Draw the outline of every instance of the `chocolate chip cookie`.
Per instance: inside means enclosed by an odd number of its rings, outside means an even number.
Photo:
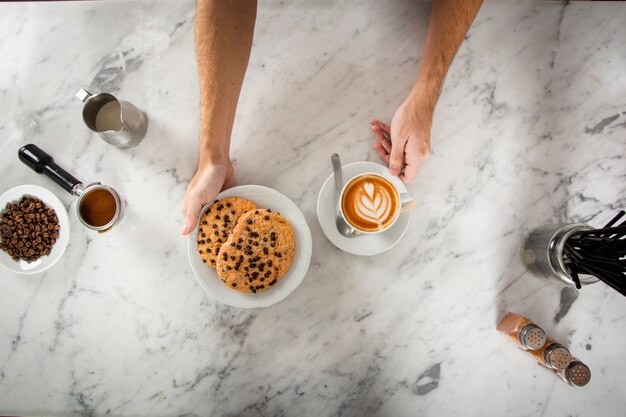
[[[248,211],[256,209],[256,205],[250,201],[239,197],[230,197],[217,200],[202,214],[199,225],[199,229],[197,237],[197,249],[204,262],[215,269],[217,256],[220,248],[227,240],[241,216]]]
[[[288,221],[278,214],[264,209],[256,209],[243,214],[228,239],[219,251],[216,270],[219,278],[227,285],[236,290],[249,293],[255,293],[266,290],[274,285],[282,278],[289,268],[293,260],[295,248],[295,241],[292,229]]]

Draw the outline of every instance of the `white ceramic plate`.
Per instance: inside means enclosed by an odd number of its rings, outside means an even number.
[[[312,240],[310,230],[303,215],[297,206],[287,197],[273,189],[256,185],[246,185],[232,188],[224,191],[215,198],[240,197],[253,201],[259,208],[267,208],[279,213],[288,220],[292,227],[295,239],[295,252],[292,264],[288,271],[278,283],[268,290],[254,294],[243,293],[232,289],[227,286],[218,278],[215,270],[203,263],[196,249],[196,241],[199,228],[198,223],[188,239],[188,253],[191,266],[200,285],[212,296],[224,304],[240,308],[253,308],[266,307],[277,303],[285,298],[300,285],[308,269],[312,253]],[[203,212],[213,203],[209,203],[202,208]]]
[[[9,190],[0,196],[0,211],[5,209],[7,202],[16,202],[26,195],[35,197],[43,201],[46,205],[54,210],[58,218],[60,227],[59,232],[59,237],[52,249],[50,254],[30,263],[22,260],[14,261],[5,251],[0,251],[0,264],[11,271],[20,274],[33,274],[42,272],[46,270],[56,263],[61,257],[66,248],[69,241],[70,231],[70,225],[67,211],[65,207],[58,197],[50,191],[40,186],[32,185],[22,185]]]
[[[341,235],[336,228],[336,200],[334,177],[332,173],[324,183],[318,195],[317,208],[318,219],[323,232],[332,243],[343,251],[357,255],[370,256],[382,253],[390,249],[402,239],[408,228],[411,216],[410,211],[401,214],[395,224],[386,231],[376,234],[365,234],[350,238]],[[368,172],[378,173],[391,181],[401,193],[407,192],[405,185],[399,178],[390,175],[387,167],[371,162],[356,162],[342,166],[342,175],[344,182],[357,175]]]

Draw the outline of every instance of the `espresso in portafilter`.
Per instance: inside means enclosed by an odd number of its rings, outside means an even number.
[[[392,183],[384,177],[374,174],[364,174],[356,177],[349,181],[344,189],[341,202],[341,209],[346,220],[354,227],[362,231],[369,232],[375,232],[383,230],[390,226],[394,221],[400,209],[400,197],[398,192]]]

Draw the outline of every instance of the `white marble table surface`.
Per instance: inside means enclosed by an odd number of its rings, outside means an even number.
[[[71,241],[63,258],[49,271],[37,276],[19,276],[0,270],[0,414],[26,415],[219,416],[616,416],[624,413],[626,299],[600,283],[577,292],[527,274],[519,261],[518,246],[525,231],[544,222],[580,221],[599,226],[626,204],[626,70],[626,3],[486,3],[450,70],[436,114],[432,138],[434,152],[410,187],[419,200],[407,237],[389,253],[369,258],[351,256],[335,248],[322,233],[314,212],[317,192],[330,170],[329,153],[338,151],[345,161],[376,160],[368,122],[373,116],[389,120],[414,78],[425,36],[430,4],[411,1],[261,1],[253,48],[234,131],[232,152],[240,184],[253,183],[275,188],[297,202],[310,224],[315,248],[305,281],[289,298],[270,308],[254,311],[229,308],[209,298],[198,285],[188,265],[180,215],[181,198],[195,167],[197,145],[198,87],[193,48],[193,1],[8,4],[0,5],[0,192],[26,182],[51,188],[69,205],[71,197],[18,162],[15,151],[25,143],[37,143],[83,181],[100,181],[118,188],[128,201],[128,213],[121,226],[104,235],[89,234],[73,220]],[[591,367],[593,379],[585,388],[570,387],[535,364],[494,329],[497,321],[508,309],[531,317]],[[123,152],[107,145],[81,125],[80,103],[73,95],[80,87],[117,94],[146,111],[151,121],[147,137],[138,148]]]

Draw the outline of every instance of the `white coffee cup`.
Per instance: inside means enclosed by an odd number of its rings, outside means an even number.
[[[354,176],[347,181],[342,188],[338,202],[339,206],[339,213],[346,222],[357,230],[361,234],[375,234],[383,232],[387,230],[393,226],[399,218],[400,214],[415,207],[415,201],[411,194],[400,192],[390,179],[380,174],[373,172],[365,172]],[[371,228],[365,228],[362,221],[361,225],[356,219],[351,219],[351,215],[344,210],[344,199],[346,196],[346,191],[353,186],[354,182],[364,177],[369,177],[371,176],[383,181],[393,194],[390,198],[395,201],[390,201],[391,206],[385,204],[385,189],[377,193],[374,186],[365,188],[361,193],[364,201],[369,200],[369,206],[366,201],[366,206],[361,205],[359,213],[367,215],[371,224],[375,220],[379,220],[378,227],[374,230]],[[391,218],[385,217],[384,219],[376,218],[376,214],[383,215],[389,211],[393,211]],[[380,200],[380,205],[375,203]],[[381,221],[385,225],[380,225]]]

